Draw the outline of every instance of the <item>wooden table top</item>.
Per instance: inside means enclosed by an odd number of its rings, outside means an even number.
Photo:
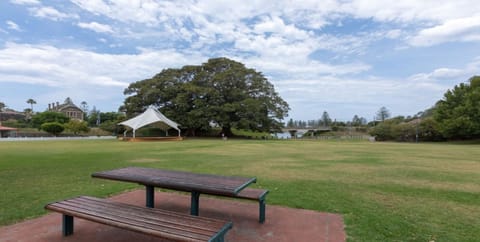
[[[139,167],[128,167],[117,169],[93,173],[91,177],[99,178],[138,183],[144,185],[189,192],[197,192],[215,195],[235,195],[250,184],[256,182],[256,177],[251,178],[235,176],[225,176],[178,171]]]

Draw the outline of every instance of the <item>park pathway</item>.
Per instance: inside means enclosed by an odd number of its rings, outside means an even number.
[[[296,209],[279,206],[269,205],[267,195],[267,211],[265,224],[258,224],[258,203],[203,196],[200,199],[200,215],[205,216],[224,219],[233,221],[234,227],[227,233],[226,241],[242,241],[286,242],[305,241],[328,242],[342,242],[346,240],[343,221],[341,215],[301,209]],[[61,215],[57,213],[49,213],[47,215],[8,226],[0,227],[0,242],[36,241],[40,242],[71,241],[86,241],[90,242],[105,241],[129,242],[134,241],[162,241],[156,238],[75,218],[75,234],[64,239],[61,235]],[[170,192],[156,192],[155,197],[156,207],[189,214],[190,199],[189,195]],[[145,194],[143,190],[135,190],[109,198],[113,200],[138,205],[144,205]]]

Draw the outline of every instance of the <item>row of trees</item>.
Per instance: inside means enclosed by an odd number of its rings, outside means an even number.
[[[287,122],[286,127],[287,128],[313,128],[326,127],[330,127],[332,124],[332,120],[329,115],[327,111],[324,111],[321,118],[317,120],[310,120],[306,121],[300,120],[295,120],[291,119]]]
[[[467,83],[461,83],[445,93],[443,99],[438,101],[432,108],[419,113],[411,118],[397,117],[385,120],[374,127],[370,133],[380,140],[391,140],[406,141],[421,140],[428,141],[451,140],[480,139],[480,76],[472,76]]]
[[[199,66],[185,66],[179,69],[166,69],[151,78],[133,83],[123,92],[127,96],[120,110],[130,117],[142,112],[152,104],[167,116],[179,123],[187,130],[187,134],[192,135],[200,131],[208,131],[215,126],[220,127],[225,135],[231,135],[231,128],[265,132],[276,131],[283,127],[282,119],[287,116],[290,107],[278,94],[271,83],[260,72],[246,67],[241,63],[225,58],[214,58]],[[368,124],[365,118],[355,115],[349,122],[337,122],[332,120],[326,110],[318,120],[301,121],[289,120],[286,126],[290,128],[325,127],[342,126],[371,128],[370,133],[381,140],[431,140],[454,139],[471,139],[480,138],[480,77],[474,76],[466,83],[459,84],[446,92],[443,99],[437,102],[433,108],[412,117],[398,117],[390,118],[390,112],[385,107],[379,108],[374,121]],[[98,126],[112,132],[116,129],[116,123],[127,118],[119,113],[102,113],[94,108],[86,117],[87,126]],[[69,122],[58,118],[51,120],[43,120],[41,124],[36,121],[43,113],[37,113],[32,119],[31,124],[41,128],[42,124],[55,122],[64,125]],[[30,98],[27,103],[31,105],[31,111],[36,101]],[[88,112],[87,102],[82,102],[83,111]],[[0,102],[0,109],[5,109],[5,104]]]
[[[82,109],[84,112],[84,120],[71,120],[68,117],[61,113],[49,111],[33,113],[33,106],[37,102],[33,99],[28,99],[27,103],[31,105],[31,108],[26,108],[23,113],[25,118],[20,118],[8,119],[8,117],[1,117],[4,122],[2,123],[8,126],[20,128],[34,128],[45,131],[54,135],[57,135],[66,130],[71,132],[76,135],[83,132],[88,132],[91,127],[97,127],[103,130],[113,133],[118,131],[117,123],[118,123],[126,119],[124,113],[110,112],[101,112],[94,107],[92,110],[88,110],[88,105],[84,100],[82,103]],[[8,108],[4,102],[0,102],[0,112],[5,111],[15,111]],[[23,117],[18,115],[16,116]]]
[[[31,127],[51,133],[57,135],[61,133],[65,130],[71,131],[74,135],[78,135],[79,133],[88,132],[91,127],[97,127],[103,130],[107,131],[111,133],[115,133],[119,130],[117,126],[117,123],[124,120],[125,116],[121,113],[111,112],[102,113],[94,109],[86,116],[86,121],[70,119],[61,113],[48,111],[35,114],[32,118],[31,123]],[[97,121],[102,120],[101,123]]]
[[[439,141],[445,139],[438,130],[438,126],[434,119],[430,117],[423,117],[415,116],[411,118],[406,118],[402,116],[398,116],[393,118],[385,120],[382,122],[380,122],[370,129],[370,134],[376,137],[376,140],[383,141],[387,140],[404,141],[412,142],[415,141]]]
[[[285,126],[287,128],[296,128],[300,129],[311,128],[317,128],[326,127],[333,128],[338,126],[343,127],[349,126],[354,127],[359,127],[366,126],[367,122],[366,118],[355,115],[354,116],[351,121],[344,122],[342,121],[338,121],[335,119],[332,121],[327,111],[324,111],[321,118],[316,120],[310,120],[306,121],[302,120],[297,120],[289,119]]]
[[[134,115],[141,112],[149,105],[154,105],[167,115],[189,129],[191,135],[197,131],[210,129],[214,125],[220,126],[225,134],[230,135],[230,128],[236,128],[271,132],[282,127],[281,120],[286,116],[289,109],[288,104],[278,96],[273,87],[261,73],[247,68],[243,64],[224,58],[211,59],[200,66],[185,66],[180,69],[170,69],[164,70],[152,78],[131,84],[124,92],[128,96],[122,108],[129,115]],[[331,119],[326,110],[318,120],[302,121],[289,120],[285,126],[294,128],[323,127],[336,125],[355,127],[371,128],[371,134],[382,140],[431,140],[454,139],[470,139],[479,137],[480,111],[478,88],[479,77],[472,77],[467,84],[461,84],[446,93],[444,99],[437,102],[432,110],[428,110],[412,117],[398,117],[390,118],[391,114],[387,108],[383,107],[379,109],[373,121],[368,124],[366,119],[355,115],[350,122],[336,122]]]
[[[47,111],[45,112],[38,113],[33,116],[31,122],[32,127],[38,128],[39,130],[43,130],[56,136],[61,133],[66,129],[70,131],[76,135],[82,132],[88,132],[89,128],[85,122],[78,120],[71,120],[63,114],[56,112]]]

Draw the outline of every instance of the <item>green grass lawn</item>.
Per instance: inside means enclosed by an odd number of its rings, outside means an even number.
[[[256,176],[258,181],[254,186],[268,188],[271,192],[267,198],[267,203],[291,207],[338,213],[343,216],[349,241],[480,241],[480,144],[456,144],[442,143],[434,144],[374,143],[359,141],[303,141],[219,140],[194,140],[177,142],[123,142],[112,140],[9,142],[0,142],[0,225],[6,225],[47,213],[43,208],[46,203],[79,195],[106,196],[139,187],[133,184],[90,178],[92,172],[128,166],[141,166],[226,175]]]

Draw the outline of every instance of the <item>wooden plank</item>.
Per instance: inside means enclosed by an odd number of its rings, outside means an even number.
[[[222,233],[231,228],[231,222],[207,218],[193,216],[157,209],[147,208],[134,206],[91,197],[80,197],[50,204],[45,208],[68,215],[93,221],[104,224],[157,236],[164,238],[185,241],[207,241],[218,233]]]
[[[63,201],[62,204],[74,207],[77,209],[83,209],[93,211],[98,211],[101,213],[109,213],[109,212],[115,216],[125,216],[132,219],[137,218],[144,219],[148,221],[155,221],[156,223],[175,224],[179,224],[206,229],[208,229],[207,225],[214,228],[209,231],[214,231],[223,225],[224,221],[215,220],[206,218],[199,220],[198,217],[194,217],[183,214],[157,209],[144,209],[143,207],[139,207],[123,204],[109,204],[102,203],[101,201],[89,201],[97,204],[89,204],[80,198],[78,202],[73,203],[72,201]],[[81,205],[77,204],[81,201]]]
[[[155,225],[155,224],[142,223],[142,221],[135,220],[131,218],[127,218],[122,216],[115,216],[114,214],[110,214],[98,213],[98,211],[92,211],[81,209],[77,209],[67,206],[56,205],[58,206],[52,210],[73,216],[75,217],[82,218],[93,221],[130,230],[137,231],[152,235],[155,235],[166,238],[170,238],[183,237],[193,239],[201,240],[205,240],[210,237],[207,235],[197,233],[193,233],[189,231],[182,231],[175,228],[177,227],[170,227],[159,224]]]
[[[164,216],[160,217],[156,216],[144,216],[147,214],[138,213],[138,211],[119,211],[118,208],[104,208],[103,211],[101,207],[97,208],[81,208],[70,204],[62,203],[62,204],[55,205],[59,208],[70,209],[87,213],[92,214],[98,214],[98,215],[106,218],[111,217],[145,223],[146,224],[151,224],[155,226],[161,226],[167,228],[180,228],[181,231],[184,227],[186,231],[193,231],[200,234],[208,234],[217,230],[223,224],[218,224],[217,226],[211,225],[204,225],[199,221],[189,221],[187,220],[183,221],[179,218]]]
[[[158,187],[183,191],[190,192],[194,191],[216,195],[234,195],[236,194],[245,187],[254,182],[256,182],[256,178],[250,178],[234,176],[223,176],[207,174],[199,174],[187,172],[166,170],[138,167],[129,167],[108,171],[92,173],[92,177],[131,182]]]
[[[143,207],[139,207],[121,203],[115,203],[115,208],[119,207],[122,208],[131,210],[136,213],[140,213],[147,210],[146,215],[147,217],[153,219],[157,216],[167,216],[170,218],[177,218],[183,222],[186,221],[192,221],[192,223],[197,222],[203,225],[206,223],[214,225],[219,226],[225,223],[225,221],[211,218],[203,218],[199,221],[196,216],[191,216],[176,212],[158,209],[145,210]],[[101,199],[90,197],[80,197],[82,198],[91,200],[93,202],[98,202],[102,206],[103,199]]]
[[[234,176],[223,176],[207,174],[199,174],[187,172],[164,170],[148,168],[134,167],[125,168],[102,172],[97,172],[92,175],[94,177],[104,178],[119,179],[127,179],[131,181],[153,182],[157,179],[173,180],[194,181],[201,184],[222,184],[226,186],[237,186],[249,181],[253,178],[238,177]]]
[[[78,210],[83,209],[87,210],[82,212],[88,212],[92,214],[99,212],[103,214],[108,214],[108,205],[103,208],[100,206],[99,205],[97,209],[101,209],[97,211],[91,208],[89,208],[87,203],[87,208],[80,208],[76,207],[72,208],[71,207],[68,209],[74,209]],[[116,216],[124,216],[125,213],[131,213],[133,212],[133,215],[137,215],[139,211],[129,211],[123,208],[120,208],[123,210],[119,210],[118,207],[113,207],[114,208],[113,213],[117,213],[115,214],[111,214],[109,215]],[[83,206],[87,202],[81,201],[74,201],[73,203],[73,207],[74,206],[78,205],[78,202],[81,202]],[[62,204],[70,202],[71,203],[73,202],[71,201],[63,201]],[[150,214],[151,210],[147,211],[147,215],[151,215]],[[134,219],[131,217],[125,217],[128,219]],[[150,216],[148,219],[152,218],[152,216]],[[217,226],[218,227],[222,226],[221,225]]]
[[[264,198],[268,193],[269,191],[264,189],[246,188],[245,189],[239,192],[235,197],[253,200],[259,200],[264,199]]]
[[[162,230],[147,228],[140,226],[134,226],[131,224],[123,222],[125,221],[120,221],[113,219],[107,219],[101,216],[94,215],[83,212],[70,209],[64,209],[52,207],[48,207],[48,209],[72,216],[92,221],[99,223],[116,227],[133,231],[139,232],[164,238],[182,241],[206,241],[206,239],[198,236],[188,237],[190,235],[179,233],[171,233],[167,230]]]

